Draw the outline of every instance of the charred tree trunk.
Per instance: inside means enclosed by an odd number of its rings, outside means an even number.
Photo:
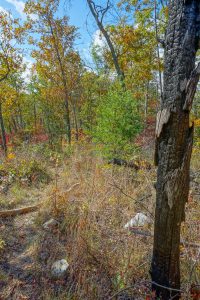
[[[2,146],[5,156],[7,155],[7,148],[6,135],[4,123],[2,111],[2,105],[0,102],[0,120],[1,132],[2,142]]]
[[[198,0],[171,0],[169,6],[169,21],[166,35],[165,46],[165,58],[164,81],[163,98],[161,104],[161,109],[158,113],[157,117],[156,136],[156,147],[155,160],[158,165],[157,182],[157,190],[155,220],[153,255],[151,269],[151,273],[153,284],[153,288],[160,299],[180,299],[180,262],[179,255],[181,222],[183,222],[185,217],[184,215],[185,203],[187,202],[189,189],[189,170],[193,139],[193,125],[190,127],[189,118],[190,112],[200,73],[200,64],[195,69],[195,59],[198,48],[200,29],[199,25],[200,21],[200,5]]]

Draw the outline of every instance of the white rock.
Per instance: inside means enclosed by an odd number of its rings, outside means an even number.
[[[49,220],[42,225],[45,230],[51,230],[56,228],[59,224],[55,219],[51,219]]]
[[[51,268],[51,272],[52,276],[56,278],[60,278],[64,276],[65,275],[67,270],[69,266],[68,262],[66,261],[68,260],[62,259],[60,260],[59,260],[53,263],[53,264]]]
[[[138,213],[123,227],[125,228],[138,227],[142,227],[147,225],[151,223],[151,222],[150,218],[145,215],[142,213]]]

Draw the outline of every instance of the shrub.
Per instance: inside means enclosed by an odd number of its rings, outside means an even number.
[[[98,143],[103,145],[103,150],[106,156],[113,157],[125,157],[133,153],[133,144],[135,136],[139,133],[142,128],[141,121],[137,107],[137,102],[133,98],[131,93],[127,91],[126,92],[118,91],[109,91],[107,95],[103,97],[99,106],[97,110],[97,120],[95,129],[94,134],[94,140]]]

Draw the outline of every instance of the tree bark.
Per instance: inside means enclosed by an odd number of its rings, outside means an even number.
[[[169,18],[166,36],[164,79],[163,98],[161,102],[161,109],[157,115],[155,161],[158,165],[156,190],[157,189],[155,218],[153,255],[150,274],[151,273],[153,284],[152,288],[156,291],[156,295],[162,299],[180,299],[180,292],[168,289],[180,289],[180,236],[181,222],[183,222],[185,217],[185,203],[187,202],[189,189],[189,170],[193,139],[193,125],[190,127],[189,118],[190,112],[199,77],[200,65],[195,70],[195,60],[198,47],[200,29],[199,25],[200,19],[200,5],[198,0],[171,0],[169,7]]]

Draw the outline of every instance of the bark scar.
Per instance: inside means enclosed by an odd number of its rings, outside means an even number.
[[[158,110],[156,121],[156,138],[159,138],[163,128],[163,125],[168,123],[170,116],[171,113],[169,108],[165,108],[163,109],[159,111]]]
[[[200,63],[198,63],[197,67],[193,70],[189,79],[187,83],[185,91],[186,91],[186,97],[185,102],[183,108],[183,110],[188,111],[190,111],[192,107],[193,100],[196,92],[197,86],[199,80],[200,74]]]
[[[155,143],[154,162],[156,167],[158,164],[158,138],[159,138],[161,133],[163,129],[164,124],[167,124],[169,120],[171,113],[170,109],[169,108],[165,108],[159,111],[158,111],[156,119],[156,127],[155,134],[156,138]]]
[[[187,142],[186,144],[185,153],[180,167],[175,169],[169,173],[165,181],[165,185],[164,189],[167,195],[168,203],[168,204],[171,210],[174,206],[174,202],[180,197],[185,201],[187,201],[186,197],[187,197],[188,196],[189,188],[189,184],[188,187],[188,191],[186,192],[186,196],[181,193],[180,195],[178,186],[182,185],[183,187],[182,191],[185,191],[185,185],[187,185],[188,181],[188,176],[189,176],[187,171],[189,167],[191,156],[192,151],[193,139],[194,124],[189,128]],[[182,219],[184,220],[184,210]]]

